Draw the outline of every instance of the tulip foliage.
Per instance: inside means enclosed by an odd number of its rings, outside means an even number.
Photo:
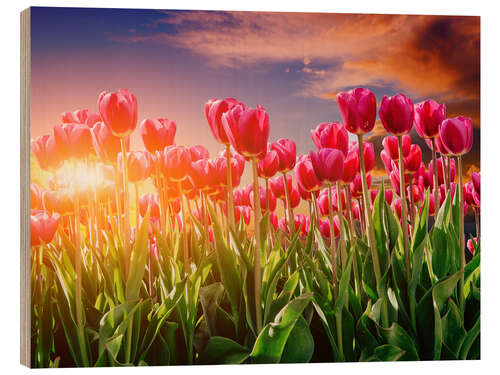
[[[480,355],[480,173],[473,173],[471,182],[463,182],[462,157],[472,146],[472,122],[463,116],[445,120],[445,105],[430,101],[415,104],[403,94],[383,98],[378,112],[388,135],[383,142],[382,160],[387,174],[376,178],[374,146],[363,137],[374,129],[378,102],[369,90],[360,88],[338,94],[342,122],[321,123],[310,133],[316,149],[299,156],[293,139],[269,140],[271,117],[263,106],[249,107],[233,98],[209,100],[205,107],[206,119],[216,141],[221,144],[221,154],[212,158],[204,146],[175,145],[175,136],[183,127],[165,118],[142,120],[139,130],[145,150],[130,150],[129,137],[137,128],[137,98],[126,89],[99,95],[97,112],[81,111],[65,112],[53,133],[32,140],[32,150],[45,179],[31,183],[31,290],[32,364],[37,367],[269,363],[477,359]],[[432,150],[432,160],[424,160],[419,144],[412,144],[409,133],[414,126]],[[475,236],[465,237],[464,216],[471,209],[475,219]],[[252,183],[242,186],[243,172],[248,165]],[[349,132],[357,141],[349,142]]]

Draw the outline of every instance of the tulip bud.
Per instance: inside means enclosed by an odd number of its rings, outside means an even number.
[[[473,134],[472,122],[470,118],[466,118],[462,116],[459,116],[454,118],[444,120],[440,127],[440,138],[444,147],[449,154],[456,155],[462,155],[469,152],[472,148]]]
[[[98,101],[98,106],[100,114],[104,122],[115,136],[120,137],[126,137],[134,131],[137,124],[137,101],[134,95],[125,89],[120,89],[116,92],[108,93],[104,92],[100,94]]]
[[[395,136],[385,136],[382,142],[384,150],[392,160],[398,160],[399,158],[398,138]],[[407,157],[410,152],[411,144],[411,137],[408,135],[404,135],[402,138],[402,145],[403,157]]]
[[[285,173],[291,170],[295,167],[296,161],[296,143],[288,139],[281,139],[277,141],[270,144],[270,149],[276,152],[278,156],[279,164],[278,170],[283,173]]]
[[[343,170],[344,158],[342,152],[338,150],[329,148],[324,148],[317,152],[311,151],[310,155],[312,164],[316,175],[318,180],[322,182],[326,180],[330,183],[333,183],[337,181],[341,178],[343,174]]]
[[[346,130],[354,134],[363,134],[372,131],[375,124],[376,114],[376,99],[374,95],[370,90],[363,88],[356,88],[346,92],[342,92],[337,95],[337,100],[341,116]]]
[[[431,99],[415,104],[414,109],[415,113],[414,120],[414,125],[417,132],[422,138],[435,138],[439,133],[439,128],[446,115],[446,109],[444,104],[439,104]]]
[[[143,142],[147,150],[153,153],[156,151],[162,151],[165,147],[173,144],[176,132],[176,123],[165,118],[159,118],[157,119],[147,119],[143,120],[140,126],[140,131]]]
[[[262,178],[271,178],[277,173],[280,166],[280,162],[279,157],[277,152],[273,150],[268,150],[265,157],[257,163],[258,176]]]
[[[60,216],[57,214],[50,215],[45,211],[32,210],[30,218],[30,236],[31,246],[36,246],[42,244],[47,244],[51,242],[54,235],[57,230],[58,225]]]
[[[311,130],[311,136],[314,143],[318,151],[324,148],[328,148],[340,150],[345,157],[348,153],[349,145],[348,133],[342,124],[338,122],[333,122],[331,123],[322,123],[317,126],[315,130]]]
[[[31,141],[30,146],[31,146],[31,150],[35,156],[41,169],[44,170],[54,170],[60,167],[63,161],[62,155],[60,155],[59,151],[56,144],[55,137],[52,135],[44,135],[38,137]]]
[[[224,99],[213,99],[209,101],[205,104],[205,112],[206,118],[211,130],[213,135],[217,142],[224,144],[229,144],[229,140],[223,126],[222,119],[222,115],[237,105],[242,105],[244,108],[244,105],[233,98],[228,98]]]
[[[387,132],[396,136],[408,134],[412,129],[414,118],[414,108],[412,100],[402,94],[398,94],[391,97],[384,96],[382,100],[379,112],[380,119]]]

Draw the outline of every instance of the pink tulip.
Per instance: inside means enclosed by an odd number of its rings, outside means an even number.
[[[285,198],[285,188],[282,176],[278,176],[271,178],[269,181],[270,188],[274,194],[277,199],[280,199],[284,200]],[[290,175],[286,175],[288,192],[292,190],[292,178]]]
[[[42,209],[42,196],[45,189],[44,189],[37,184],[35,183],[31,183],[30,186],[30,208],[33,209]]]
[[[314,143],[318,151],[324,148],[328,148],[340,150],[345,157],[348,153],[349,147],[349,143],[348,134],[346,130],[342,124],[338,122],[332,122],[330,123],[322,123],[317,126],[315,130],[311,130],[311,136]]]
[[[213,166],[212,172],[214,173],[213,178],[214,182],[220,186],[227,187],[227,161],[224,157],[219,157],[214,159],[210,160]],[[235,187],[239,186],[240,178],[239,169],[237,161],[235,159],[231,159],[231,168],[232,186]]]
[[[355,149],[350,149],[344,161],[344,166],[342,178],[342,182],[349,183],[353,181],[356,175],[359,171],[359,156],[357,148]]]
[[[93,112],[86,109],[82,110],[77,110],[73,112],[62,112],[61,117],[62,123],[73,123],[84,124],[91,128],[98,122],[102,121],[101,115],[97,112]]]
[[[242,217],[244,222],[246,226],[250,224],[251,214],[251,207],[247,206],[236,206],[235,209],[235,218],[236,222],[239,222]]]
[[[56,144],[55,137],[52,135],[44,135],[38,137],[31,141],[30,146],[31,146],[31,150],[35,156],[41,169],[44,170],[54,170],[60,167],[63,161],[63,159]]]
[[[202,159],[208,159],[210,156],[208,151],[204,146],[200,145],[190,146],[189,149],[190,154],[192,162]]]
[[[93,127],[91,131],[92,135],[92,141],[95,149],[98,156],[103,162],[110,163],[116,163],[117,159],[117,155],[121,152],[121,148],[120,139],[112,134],[108,127],[104,123],[100,122]],[[125,140],[126,145],[126,149],[128,152],[130,143],[129,137],[126,137]]]
[[[125,137],[131,134],[135,130],[137,123],[137,101],[134,95],[125,89],[120,89],[116,92],[108,93],[104,92],[100,94],[98,101],[98,108],[101,116],[104,122],[115,136],[120,137]]]
[[[398,160],[399,158],[398,140],[396,136],[387,136],[383,139],[382,143],[384,150],[392,160]],[[407,157],[410,152],[411,144],[411,137],[408,135],[404,135],[402,138],[402,143],[403,157]]]
[[[277,202],[276,197],[271,189],[269,189],[269,207],[267,207],[267,196],[266,189],[262,187],[259,188],[260,198],[260,204],[262,213],[264,213],[268,211],[272,212],[276,210]],[[253,203],[253,196],[254,192],[253,190],[250,194],[250,200],[252,203],[252,208],[254,208]]]
[[[358,175],[356,175],[353,181],[350,185],[351,195],[356,199],[361,197],[362,195],[362,184],[361,177],[358,173]],[[367,187],[369,189],[371,185],[371,175],[367,173],[366,177]]]
[[[311,151],[310,155],[313,168],[318,179],[320,182],[326,181],[330,183],[333,183],[337,181],[342,177],[343,173],[344,156],[341,151],[335,149],[327,148],[322,148],[319,152]]]
[[[236,161],[238,166],[238,175],[240,176],[243,174],[245,166],[245,158],[238,153],[231,146],[230,151],[230,157]],[[219,157],[227,158],[226,155],[226,148],[219,153]]]
[[[147,119],[143,120],[140,126],[140,132],[145,147],[149,152],[153,153],[157,151],[162,151],[167,146],[174,144],[174,140],[176,133],[176,123],[165,118],[151,119]]]
[[[299,187],[308,192],[317,190],[321,188],[321,183],[316,176],[311,160],[308,158],[300,161],[296,164],[295,170],[295,174]]]
[[[360,135],[372,131],[375,124],[376,114],[376,99],[374,95],[370,90],[363,88],[356,88],[346,92],[342,92],[337,95],[337,100],[341,116],[346,129],[351,133]]]
[[[152,169],[152,158],[148,151],[133,151],[127,153],[128,178],[130,182],[134,182],[133,183],[142,181],[150,177]],[[122,163],[121,159],[123,154],[119,153],[118,156],[118,166],[120,173],[122,173],[121,169]]]
[[[436,165],[438,177],[438,183],[439,185],[444,184],[443,165],[443,158],[437,158],[436,161]],[[453,181],[455,180],[455,160],[451,158],[449,159],[450,163],[450,180]],[[432,176],[433,170],[433,164],[429,163],[429,172]]]
[[[439,104],[433,100],[431,99],[415,104],[414,108],[415,114],[414,121],[414,125],[417,132],[422,138],[435,138],[439,133],[439,128],[446,115],[446,109],[444,104]]]
[[[190,171],[191,166],[191,162],[190,153],[188,149],[183,146],[168,146],[163,153],[163,172],[167,178],[174,182],[178,182],[184,180],[188,175]]]
[[[458,156],[469,152],[472,148],[473,134],[472,122],[470,118],[466,118],[462,116],[459,116],[454,118],[444,120],[440,127],[440,137],[444,147],[447,151],[450,154]]]
[[[291,170],[295,167],[296,161],[296,143],[288,139],[279,139],[279,140],[270,144],[270,149],[276,152],[278,156],[279,164],[278,170],[283,173],[285,173]]]
[[[211,189],[218,184],[218,183],[214,169],[215,169],[214,163],[208,159],[201,159],[192,163],[190,170],[190,175],[196,187],[202,191],[206,192]]]
[[[237,152],[248,159],[255,158],[262,159],[265,155],[267,151],[267,145],[269,134],[269,118],[267,113],[261,105],[254,109],[246,109],[243,105],[238,105],[222,115],[222,122],[227,135],[230,142]]]
[[[66,158],[75,158],[80,159],[88,157],[95,152],[93,147],[91,130],[88,126],[80,124],[62,124],[54,127],[54,135],[59,154],[64,156]]]
[[[280,160],[277,152],[273,150],[268,150],[264,158],[258,162],[257,166],[258,172],[258,176],[262,178],[270,178],[274,176],[278,172],[280,165]]]
[[[413,174],[417,173],[420,168],[420,165],[422,160],[422,156],[420,146],[413,144],[410,149],[410,150],[409,154],[405,157],[404,162],[404,167],[405,173]]]
[[[269,217],[270,217],[270,222],[272,225],[275,231],[279,230],[278,229],[278,217],[276,213],[272,211]]]
[[[139,208],[140,214],[143,218],[146,214],[149,207],[150,212],[150,216],[156,218],[160,217],[160,210],[159,205],[158,196],[154,194],[145,194],[139,198]]]
[[[45,190],[42,194],[42,199],[44,203],[46,210],[50,212],[55,212],[62,216],[73,214],[74,210],[73,194],[70,190],[64,189],[57,190]],[[86,199],[82,201],[82,207],[84,204]]]
[[[474,254],[474,247],[477,246],[478,242],[477,237],[472,238],[474,239],[468,239],[467,242],[467,248],[472,255]]]
[[[294,218],[294,226],[295,230],[300,232],[301,237],[305,237],[308,235],[310,227],[310,221],[309,217],[303,214],[296,214]]]
[[[480,197],[478,193],[476,191],[472,182],[471,181],[464,184],[464,196],[465,202],[469,205],[473,207],[480,207]]]
[[[222,120],[222,115],[237,105],[242,105],[244,108],[244,104],[240,103],[234,98],[227,98],[225,99],[213,99],[208,101],[205,105],[205,112],[206,118],[211,130],[213,135],[217,142],[224,144],[229,144],[229,140],[223,125]]]
[[[51,242],[54,235],[57,230],[58,225],[60,216],[57,214],[50,215],[44,211],[32,210],[30,218],[30,236],[31,246],[35,246],[43,244],[47,244]]]
[[[297,187],[293,186],[291,190],[290,191],[290,204],[292,208],[296,208],[300,203],[300,199],[301,199],[300,193]],[[286,200],[283,201],[285,209],[287,207],[286,202]]]
[[[471,175],[471,179],[473,183],[474,188],[477,194],[480,194],[480,172],[473,172]]]
[[[330,222],[327,220],[320,220],[320,231],[323,237],[330,239]],[[334,225],[334,234],[336,238],[339,236],[340,230],[339,220],[337,216],[336,215],[333,219]]]
[[[409,133],[412,129],[414,118],[414,108],[412,100],[402,94],[398,94],[391,97],[384,96],[382,100],[379,112],[380,119],[386,131],[393,135],[404,135]]]

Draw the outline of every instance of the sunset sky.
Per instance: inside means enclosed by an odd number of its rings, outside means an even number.
[[[176,143],[185,145],[204,144],[214,156],[221,148],[212,137],[204,116],[204,103],[211,98],[234,97],[252,107],[261,103],[269,113],[271,128],[270,141],[285,137],[297,141],[298,154],[307,152],[314,147],[308,131],[323,121],[341,121],[335,97],[337,92],[360,86],[372,89],[379,103],[383,96],[401,92],[411,97],[415,103],[430,98],[447,103],[448,117],[460,115],[471,117],[475,126],[473,151],[465,158],[465,170],[479,167],[480,85],[480,17],[282,13],[136,10],[74,8],[35,8],[31,12],[32,65],[31,70],[31,137],[51,132],[54,125],[58,124],[61,112],[85,108],[95,111],[99,92],[127,88],[136,95],[139,105],[139,120],[149,117],[166,117],[178,124]],[[372,136],[377,154],[381,148],[382,127],[378,123]],[[142,148],[139,132],[135,131],[131,148]],[[416,143],[419,136],[411,134]]]

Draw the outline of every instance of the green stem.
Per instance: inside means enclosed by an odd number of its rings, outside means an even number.
[[[464,223],[463,194],[463,186],[462,163],[462,158],[460,154],[457,158],[458,160],[458,170],[459,184],[457,188],[458,189],[459,209],[459,237],[461,260],[461,276],[459,288],[459,300],[462,313],[465,311],[465,302],[464,287],[465,283],[464,276],[464,270],[466,262],[465,257],[465,246]]]
[[[433,191],[434,195],[434,216],[436,217],[437,214],[439,210],[439,194],[438,196],[439,188],[438,173],[437,169],[436,146],[436,140],[434,137],[432,140],[432,151],[433,173],[433,183],[434,187]],[[445,176],[444,165],[444,156],[442,159],[443,173],[443,177]]]
[[[357,246],[354,245],[354,239],[356,235],[352,214],[352,205],[351,194],[350,189],[348,184],[343,188],[345,189],[347,209],[349,226],[349,233],[351,249],[354,253],[353,258],[353,262],[355,285],[355,293],[358,298],[361,298],[361,285],[358,267],[357,258]]]
[[[261,211],[260,202],[260,194],[258,180],[257,162],[256,158],[252,158],[253,182],[254,212],[254,227],[255,235],[254,264],[254,278],[255,300],[256,319],[257,329],[257,335],[259,334],[262,328],[261,307],[260,303],[261,295],[261,249],[260,226]]]
[[[336,181],[337,201],[337,216],[339,220],[340,238],[340,246],[341,250],[340,253],[341,257],[342,269],[344,271],[347,258],[346,249],[346,245],[344,228],[343,211],[343,206],[342,201],[340,181]]]
[[[363,138],[362,134],[358,134],[358,141],[361,176],[363,196],[364,212],[366,223],[366,229],[368,236],[368,241],[371,252],[376,281],[378,288],[385,292],[385,286],[381,284],[381,274],[376,242],[374,232],[369,200],[370,199],[366,179],[366,172],[364,159],[363,142]],[[382,310],[382,320],[384,327],[388,327],[388,313],[386,304],[384,302]],[[386,296],[378,296],[382,298]]]
[[[121,145],[122,161],[123,185],[124,197],[124,234],[124,246],[126,257],[126,276],[128,277],[129,270],[130,264],[131,249],[130,244],[130,216],[129,208],[130,210],[129,201],[128,174],[128,155],[126,149],[126,145],[125,138],[121,136],[120,141]]]
[[[409,247],[408,224],[405,184],[404,163],[402,145],[402,136],[398,134],[399,161],[400,185],[401,208],[402,212],[402,221],[404,244],[404,251],[405,261],[406,275],[409,283],[411,277],[409,257]]]
[[[229,218],[229,224],[230,228],[234,231],[235,229],[235,225],[234,202],[233,192],[232,179],[231,156],[230,146],[228,143],[226,146],[226,153],[227,175],[227,191]]]
[[[332,266],[332,283],[335,297],[338,291],[337,288],[337,282],[338,278],[337,271],[337,261],[336,246],[336,242],[334,230],[334,221],[332,199],[332,187],[330,183],[328,183],[328,194],[329,210],[330,232],[330,251]]]
[[[286,173],[282,173],[284,185],[285,195],[286,204],[288,215],[288,222],[290,234],[291,238],[295,233],[295,229],[293,213],[290,201],[290,191],[289,191],[286,177]]]

